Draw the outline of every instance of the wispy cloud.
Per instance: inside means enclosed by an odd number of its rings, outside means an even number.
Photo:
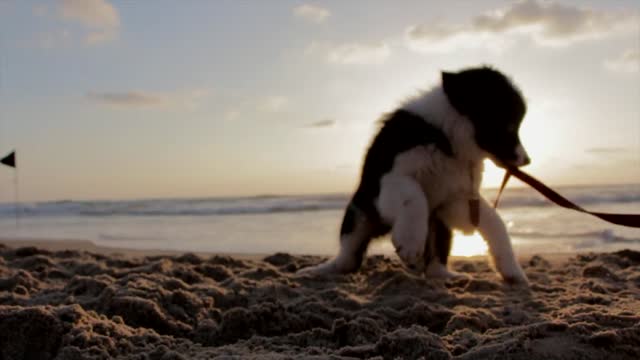
[[[350,64],[377,64],[385,62],[390,55],[391,51],[387,44],[380,42],[381,43],[367,44],[351,43],[337,46],[331,49],[328,54],[328,60],[333,63]]]
[[[536,0],[524,0],[474,17],[465,23],[433,23],[411,26],[406,29],[405,39],[409,48],[418,51],[444,51],[462,47],[483,47],[494,41],[507,41],[504,35],[517,34],[528,36],[541,46],[564,46],[579,41],[605,37],[620,31],[638,31],[639,14],[635,12],[618,12],[597,10],[552,2],[544,2]]]
[[[380,64],[385,62],[391,54],[391,50],[388,44],[384,42],[366,43],[349,43],[337,44],[318,42],[312,42],[305,50],[305,54],[311,56],[319,56],[330,63],[336,64],[359,65],[376,64]]]
[[[594,147],[592,148],[586,149],[586,152],[591,154],[598,155],[616,155],[625,154],[629,152],[630,150],[629,148],[621,147]]]
[[[105,0],[62,0],[59,9],[59,15],[65,19],[77,21],[88,27],[95,28],[111,28],[118,27],[120,23],[118,13],[111,3]]]
[[[127,92],[91,92],[87,93],[87,97],[92,100],[105,104],[128,107],[135,107],[156,106],[166,104],[166,98],[157,94],[138,91],[129,91]]]
[[[87,98],[101,104],[120,107],[145,107],[149,108],[165,106],[180,106],[192,111],[197,108],[201,99],[209,94],[208,90],[197,89],[195,90],[162,93],[143,91],[104,92],[91,91],[86,94]]]
[[[302,4],[293,8],[292,12],[295,17],[317,24],[324,23],[331,14],[329,10],[325,8],[316,5],[310,4]]]
[[[332,119],[326,119],[318,121],[309,124],[305,127],[310,128],[324,128],[333,127],[336,123],[336,121]]]
[[[72,45],[73,39],[70,31],[65,29],[57,29],[37,34],[35,38],[32,43],[35,47],[44,49],[48,49],[66,47]]]
[[[62,0],[58,9],[58,16],[64,20],[77,22],[85,26],[87,32],[84,38],[85,43],[89,45],[93,45],[115,39],[117,37],[120,24],[120,20],[118,12],[114,6],[108,0]]]
[[[179,92],[174,94],[174,103],[184,106],[187,110],[196,110],[204,99],[212,95],[212,92],[208,89],[202,88],[193,89]]]
[[[59,24],[55,27],[39,34],[35,40],[35,45],[44,48],[64,47],[69,46],[79,41],[86,45],[94,45],[114,40],[118,37],[120,25],[120,18],[117,9],[107,0],[59,0],[56,5],[50,8],[46,5],[37,5],[32,8],[33,15],[37,17],[52,17],[63,23],[76,24],[81,26],[74,28],[73,32]]]
[[[223,119],[226,121],[234,121],[239,118],[241,114],[239,110],[235,109],[228,109],[224,114]]]
[[[289,99],[284,96],[277,95],[275,96],[270,96],[266,97],[260,101],[260,109],[264,111],[273,112],[278,112],[284,110],[289,104]]]
[[[617,72],[629,73],[636,72],[640,71],[640,49],[635,49],[631,48],[626,50],[620,54],[616,58],[607,59],[604,64],[606,68],[612,71]]]
[[[343,163],[336,165],[335,169],[338,170],[353,170],[358,168],[358,165],[353,163]]]

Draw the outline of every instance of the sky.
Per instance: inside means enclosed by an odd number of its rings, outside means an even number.
[[[487,64],[502,70],[521,88],[529,107],[520,133],[533,162],[526,170],[551,185],[640,184],[640,4],[636,1],[345,1],[146,1],[84,0],[38,1],[0,0],[0,156],[17,148],[19,194],[23,201],[238,196],[277,194],[349,193],[356,187],[363,155],[376,129],[376,120],[407,98],[438,84],[440,72]],[[0,203],[14,200],[12,168],[0,167]],[[502,172],[488,164],[484,186],[497,187]]]

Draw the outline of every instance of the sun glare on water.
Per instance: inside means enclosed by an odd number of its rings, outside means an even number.
[[[487,244],[482,238],[479,233],[475,232],[470,235],[465,235],[462,233],[454,230],[451,255],[456,256],[464,256],[466,257],[480,255],[486,255],[488,250]]]

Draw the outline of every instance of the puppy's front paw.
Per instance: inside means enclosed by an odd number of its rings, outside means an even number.
[[[396,251],[398,255],[404,263],[410,270],[421,271],[424,269],[424,242],[414,241],[416,242],[411,242],[400,244],[396,247]]]
[[[337,274],[342,273],[338,268],[336,264],[335,260],[330,260],[323,263],[317,265],[304,268],[297,271],[295,275],[320,275]]]
[[[425,276],[429,278],[449,279],[464,278],[468,278],[470,277],[466,274],[461,273],[449,270],[448,270],[446,266],[438,261],[431,261],[425,270]]]
[[[511,285],[523,285],[528,286],[529,284],[528,278],[522,269],[518,264],[514,264],[506,268],[508,269],[500,269],[500,273],[502,277],[504,282]]]

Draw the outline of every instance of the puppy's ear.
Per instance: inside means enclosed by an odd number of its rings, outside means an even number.
[[[441,72],[443,89],[449,101],[457,111],[466,116],[468,107],[466,103],[465,88],[464,84],[462,83],[460,74],[456,73],[442,71],[444,72]]]
[[[441,73],[442,83],[444,84],[450,81],[455,81],[454,78],[455,78],[457,74],[452,72],[442,71]]]

